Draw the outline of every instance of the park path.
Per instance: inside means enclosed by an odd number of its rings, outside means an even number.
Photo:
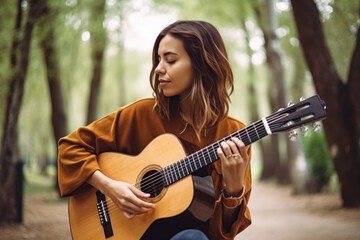
[[[339,195],[334,193],[326,193],[311,195],[292,196],[290,187],[275,187],[270,184],[259,183],[255,183],[249,205],[252,213],[253,222],[245,231],[237,236],[236,240],[260,240],[264,239],[279,240],[318,240],[322,239],[331,240],[360,240],[360,209],[347,209],[341,208],[341,203]]]
[[[340,208],[341,203],[337,194],[324,194],[297,196],[292,196],[290,188],[286,187],[276,187],[270,184],[260,183],[254,183],[253,190],[249,205],[252,213],[253,222],[251,226],[237,236],[235,240],[262,240],[266,239],[273,240],[316,240],[320,239],[333,240],[360,240],[360,209],[344,209]],[[66,201],[56,201],[49,195],[33,195],[25,197],[24,224],[15,226],[0,227],[0,240],[7,240],[34,239],[39,240],[64,240],[71,239],[69,229],[67,215],[67,205]]]

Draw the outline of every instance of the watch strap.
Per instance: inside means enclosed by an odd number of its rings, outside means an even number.
[[[230,209],[235,208],[241,205],[242,203],[245,191],[245,187],[243,186],[242,190],[239,196],[232,196],[227,193],[225,188],[223,189],[222,194],[222,202],[225,207]]]

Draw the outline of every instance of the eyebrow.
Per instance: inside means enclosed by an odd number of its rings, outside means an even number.
[[[169,51],[168,51],[163,54],[165,58],[166,57],[170,55],[179,55],[177,53]],[[158,56],[159,57],[161,57],[159,53]]]

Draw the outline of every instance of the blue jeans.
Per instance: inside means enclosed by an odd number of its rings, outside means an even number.
[[[201,231],[200,230],[192,229],[187,229],[189,230],[184,230],[178,233],[169,240],[208,240],[207,236]]]

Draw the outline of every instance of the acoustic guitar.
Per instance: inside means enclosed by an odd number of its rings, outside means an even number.
[[[94,188],[69,198],[69,220],[73,239],[123,239],[127,240],[148,238],[147,232],[159,221],[165,221],[187,212],[193,217],[201,221],[206,221],[211,216],[214,202],[213,188],[209,181],[203,178],[194,176],[195,172],[218,160],[217,149],[220,143],[233,137],[239,137],[246,146],[270,134],[289,131],[292,138],[296,135],[293,130],[310,123],[315,124],[316,131],[319,126],[318,121],[326,117],[326,105],[317,94],[307,99],[303,99],[299,102],[291,105],[253,123],[245,128],[241,129],[206,147],[187,156],[179,140],[173,134],[164,134],[156,138],[137,156],[124,155],[120,153],[108,152],[100,154],[98,158],[101,171],[110,178],[132,184],[144,192],[151,194],[149,201],[156,203],[156,208],[148,213],[136,216],[130,220],[124,217],[120,209],[116,207],[112,200]]]

